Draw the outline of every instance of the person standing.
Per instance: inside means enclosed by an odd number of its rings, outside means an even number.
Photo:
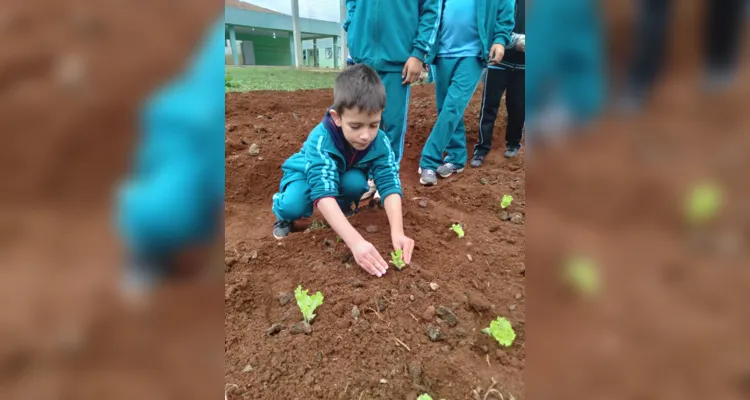
[[[495,121],[497,117],[503,93],[506,92],[506,106],[508,117],[505,137],[506,147],[505,158],[511,158],[517,156],[520,150],[522,137],[525,121],[525,0],[516,0],[515,15],[515,25],[511,44],[508,48],[502,61],[497,65],[489,65],[484,78],[484,87],[481,113],[480,114],[478,143],[474,146],[473,157],[469,165],[476,168],[481,167],[491,148]]]

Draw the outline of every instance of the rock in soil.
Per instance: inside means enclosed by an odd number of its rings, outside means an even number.
[[[252,371],[253,369],[253,367],[249,364],[245,366],[242,371],[244,373],[248,373]]]
[[[522,294],[521,293],[517,293],[516,295],[515,293],[515,299],[518,300],[522,298]]]
[[[251,144],[248,150],[248,154],[251,156],[255,156],[259,155],[260,151],[260,150],[259,146],[255,143],[254,143],[252,144]]]
[[[368,225],[366,228],[366,232],[369,233],[373,234],[378,232],[379,229],[377,225]]]
[[[501,220],[506,221],[510,220],[511,218],[510,214],[506,211],[502,211],[499,216]]]
[[[489,183],[489,182],[486,178],[482,177],[484,178],[480,178],[480,181],[479,179],[480,184],[484,185],[488,185]]]
[[[510,221],[515,224],[519,224],[523,223],[523,216],[519,213],[513,213],[511,216]]]
[[[291,333],[294,334],[298,334],[302,333],[306,334],[310,334],[312,331],[311,325],[304,321],[300,321],[292,326],[291,329]]]
[[[466,255],[469,262],[473,262],[473,259],[471,255],[469,254]]]
[[[483,312],[487,311],[491,308],[491,304],[487,298],[481,294],[476,292],[470,292],[467,296],[467,304],[470,310],[473,310],[477,312]]]
[[[280,332],[285,328],[282,324],[276,323],[278,324],[273,324],[270,328],[265,331],[268,336],[272,336],[279,333]]]
[[[432,291],[434,291],[438,290],[439,286],[436,282],[431,282],[429,285],[429,286]]]
[[[367,300],[367,296],[363,293],[355,293],[352,297],[352,303],[356,305],[360,305],[366,302]]]
[[[458,322],[457,318],[453,311],[446,307],[441,306],[437,308],[436,313],[440,318],[446,322],[449,326],[454,327]]]
[[[465,337],[467,334],[466,330],[464,328],[460,328],[460,327],[455,330],[455,335],[458,337]]]
[[[387,309],[388,305],[386,301],[381,297],[376,300],[376,305],[378,312],[383,312]]]
[[[416,298],[412,295],[410,295],[409,299],[411,300],[409,301],[414,301],[415,299]]]
[[[283,292],[279,294],[279,303],[282,307],[286,305],[294,299],[294,295],[290,292]]]
[[[358,279],[355,279],[351,281],[351,286],[355,288],[360,288],[364,286],[364,282],[363,281]]]
[[[419,206],[422,208],[427,208],[428,204],[428,203],[427,199],[423,199],[419,201]]]
[[[355,305],[352,309],[351,314],[354,319],[358,319],[360,315],[360,311],[358,307]]]
[[[436,314],[436,310],[434,306],[429,306],[422,315],[423,320],[427,321],[428,322],[433,320]]]
[[[444,334],[441,332],[439,328],[431,325],[429,325],[426,330],[428,336],[431,341],[435,342],[444,340],[445,338]]]

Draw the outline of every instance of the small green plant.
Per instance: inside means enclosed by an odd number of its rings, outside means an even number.
[[[342,242],[342,238],[340,236],[336,236],[336,243],[338,243]]]
[[[510,195],[506,195],[508,194],[504,195],[503,196],[500,204],[501,208],[506,209],[511,203],[513,199],[514,198]]]
[[[225,75],[225,87],[228,88],[234,88],[239,87],[239,84],[238,83],[233,81],[233,78],[229,75]]]
[[[419,400],[433,400],[433,399],[430,395],[426,394],[422,394],[416,399]]]
[[[322,221],[320,221],[313,219],[312,224],[311,222],[310,228],[311,230],[318,229],[324,229],[329,227]]]
[[[463,238],[465,235],[463,228],[460,224],[457,223],[452,225],[451,230],[456,233],[459,238]]]
[[[599,272],[594,262],[590,259],[579,256],[573,256],[568,261],[565,268],[565,280],[577,291],[586,296],[591,296],[595,295],[599,292],[601,284],[600,279]]]
[[[482,332],[491,336],[501,345],[507,347],[512,345],[516,337],[515,333],[510,322],[506,319],[502,317],[498,317],[491,322],[489,327],[482,330]]]
[[[694,187],[687,199],[685,210],[688,222],[692,224],[700,224],[705,223],[716,217],[719,210],[723,203],[723,194],[721,189],[714,184],[706,183]]]
[[[300,284],[295,290],[295,297],[298,305],[303,315],[305,322],[310,323],[315,316],[314,311],[318,306],[322,305],[324,298],[321,292],[317,292],[311,296],[308,295],[308,290],[303,290]]]
[[[403,259],[403,250],[399,249],[394,252],[391,252],[391,256],[392,260],[391,263],[399,270],[403,269],[404,268],[406,264]]]

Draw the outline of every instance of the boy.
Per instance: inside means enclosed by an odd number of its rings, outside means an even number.
[[[500,64],[488,66],[485,77],[482,106],[479,124],[479,136],[470,165],[476,168],[481,167],[491,148],[495,121],[498,113],[503,93],[507,87],[506,106],[508,117],[505,139],[506,143],[505,158],[511,158],[517,156],[520,149],[525,117],[525,0],[516,0],[515,13],[515,24],[512,43]]]
[[[443,19],[441,24],[435,51],[436,55],[433,67],[433,76],[436,86],[436,100],[438,111],[438,117],[431,133],[423,149],[420,164],[420,183],[424,185],[437,185],[437,174],[445,178],[455,173],[462,172],[468,156],[467,152],[463,114],[479,82],[486,59],[492,64],[499,64],[511,39],[511,34],[514,27],[514,0],[444,0]],[[444,160],[443,153],[448,153]]]
[[[222,58],[225,26],[222,19],[213,25],[198,54],[183,74],[160,89],[146,103],[141,117],[142,135],[132,172],[118,193],[117,224],[128,257],[124,272],[123,289],[127,299],[139,302],[147,300],[144,296],[164,279],[172,278],[181,273],[195,273],[207,263],[211,247],[221,236],[223,225],[224,176],[224,90],[221,85],[224,73]]]
[[[368,189],[367,176],[372,176],[380,191],[382,201],[390,223],[394,250],[403,250],[403,260],[409,264],[414,247],[414,241],[404,235],[401,202],[402,191],[398,173],[398,166],[387,135],[379,129],[386,100],[385,89],[377,72],[363,64],[357,64],[342,71],[336,79],[334,90],[334,105],[326,114],[322,122],[313,129],[299,152],[290,157],[282,166],[283,176],[280,186],[280,192],[273,196],[273,211],[277,218],[273,233],[277,240],[286,237],[292,230],[294,221],[311,216],[315,206],[319,209],[328,223],[351,250],[357,263],[370,274],[380,277],[387,272],[388,265],[375,248],[360,235],[347,220],[346,216],[354,214],[362,194]]]
[[[345,31],[351,56],[354,62],[366,64],[377,71],[384,85],[387,98],[382,120],[381,129],[386,133],[399,168],[403,153],[410,94],[410,84],[419,81],[425,63],[431,63],[431,51],[434,45],[440,20],[441,0],[384,1],[372,0],[346,0],[347,18],[343,25]],[[375,193],[374,186],[363,199]]]

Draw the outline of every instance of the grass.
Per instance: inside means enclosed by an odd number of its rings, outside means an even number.
[[[331,69],[330,71],[320,70],[297,70],[291,67],[240,67],[226,66],[226,75],[229,80],[225,89],[229,92],[242,92],[262,90],[268,90],[291,91],[307,89],[333,88],[334,83],[338,70]]]

